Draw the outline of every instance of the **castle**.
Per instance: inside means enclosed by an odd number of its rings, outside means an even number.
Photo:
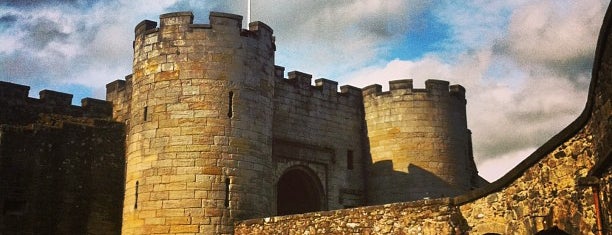
[[[415,89],[410,79],[389,82],[389,91],[383,92],[379,84],[361,89],[349,86],[338,87],[336,82],[325,79],[312,80],[312,75],[294,71],[284,76],[284,68],[274,64],[275,43],[271,28],[260,22],[251,22],[248,30],[241,29],[242,16],[211,12],[209,24],[194,24],[190,11],[160,15],[160,23],[145,20],[135,27],[133,75],[107,84],[107,101],[84,99],[81,107],[71,105],[72,95],[48,90],[41,91],[39,100],[27,97],[29,87],[0,81],[0,178],[0,197],[1,203],[0,232],[33,234],[45,231],[54,234],[264,234],[282,231],[293,233],[409,233],[444,234],[469,231],[502,233],[533,232],[555,226],[570,232],[583,232],[609,223],[609,198],[605,195],[610,193],[609,129],[603,121],[610,115],[609,77],[590,92],[600,92],[592,110],[604,110],[593,114],[588,110],[571,126],[499,181],[489,184],[477,175],[465,113],[465,88],[438,80],[427,80],[424,89]],[[562,209],[546,210],[533,203],[556,205]],[[576,192],[590,195],[598,203],[576,196]],[[551,174],[552,168],[564,174]],[[598,219],[591,218],[596,210]]]

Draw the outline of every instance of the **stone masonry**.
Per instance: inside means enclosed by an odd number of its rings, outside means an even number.
[[[610,43],[612,14],[609,10],[604,21],[597,48],[588,102],[580,117],[498,181],[489,184],[478,176],[472,154],[471,131],[467,128],[465,88],[438,80],[427,80],[424,88],[414,88],[411,80],[390,81],[388,92],[376,84],[361,89],[322,78],[312,81],[312,75],[296,71],[289,72],[274,63],[275,43],[272,29],[262,22],[251,22],[248,29],[241,29],[242,16],[211,12],[208,24],[195,24],[192,12],[178,12],[161,15],[159,23],[144,20],[135,29],[133,74],[107,84],[107,101],[85,98],[80,107],[71,105],[73,95],[47,90],[41,91],[40,99],[28,98],[29,87],[0,81],[0,234],[404,234],[532,234],[543,231],[573,234],[609,234],[611,220],[612,141],[610,137],[612,106],[612,47]]]
[[[382,92],[379,85],[363,90],[349,86],[338,87],[337,82],[321,78],[312,82],[312,76],[298,71],[289,72],[284,79],[284,67],[274,65],[275,46],[271,28],[260,22],[251,22],[248,29],[241,29],[242,16],[212,12],[208,24],[194,24],[191,12],[177,12],[161,15],[159,27],[152,21],[142,21],[135,29],[133,74],[107,85],[107,100],[113,102],[115,120],[126,124],[126,180],[122,232],[126,234],[186,233],[231,234],[236,221],[254,218],[362,206],[409,200],[457,195],[487,183],[477,175],[472,157],[470,136],[465,117],[465,90],[459,85],[449,86],[448,81],[428,80],[425,89],[413,89],[411,80],[391,82],[391,92]]]
[[[72,95],[54,91],[44,90],[40,92],[40,99],[28,98],[29,87],[0,81],[0,234],[119,234],[121,226],[121,207],[123,195],[124,143],[124,129],[122,124],[111,120],[112,105],[108,102],[87,98],[82,100],[82,107],[71,105]]]
[[[612,230],[612,206],[611,202],[612,188],[612,118],[612,42],[612,11],[609,7],[601,30],[597,48],[588,100],[584,111],[574,122],[538,149],[511,171],[496,182],[455,197],[413,201],[349,209],[255,219],[238,222],[235,227],[235,234],[535,234],[542,231],[548,234],[610,234]]]

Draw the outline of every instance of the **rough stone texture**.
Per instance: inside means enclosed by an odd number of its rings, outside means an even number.
[[[363,207],[351,209],[311,213],[243,221],[237,224],[235,230],[235,235],[246,234],[451,234],[455,230],[452,220],[456,225],[461,223],[453,208],[450,208],[448,199],[434,199],[428,200]]]
[[[189,233],[232,233],[232,221],[271,215],[272,181],[271,177],[272,105],[274,66],[273,57],[274,47],[271,29],[261,23],[252,23],[249,31],[240,32],[241,16],[222,13],[211,13],[209,26],[193,24],[193,15],[189,12],[177,12],[160,16],[160,28],[155,28],[155,22],[144,21],[136,27],[133,74],[129,81],[110,83],[107,98],[115,104],[115,119],[127,122],[127,161],[126,184],[122,230],[124,234]]]
[[[365,115],[377,115],[388,111],[384,98],[364,111],[364,94],[358,87],[342,86],[339,93],[337,82],[318,78],[312,86],[312,75],[294,71],[284,78],[284,68],[274,65],[274,44],[271,28],[260,22],[250,23],[248,30],[240,30],[241,16],[211,12],[209,24],[193,24],[193,16],[189,11],[160,15],[160,26],[151,21],[142,21],[135,29],[133,76],[107,84],[107,99],[114,104],[113,117],[127,126],[126,149],[127,168],[122,233],[127,234],[185,233],[231,233],[234,221],[280,214],[346,208],[408,199],[381,191],[372,201],[366,193],[369,187],[383,185],[393,188],[416,188],[405,180],[399,181],[400,187],[386,183],[390,179],[373,177],[366,185],[366,170],[371,164],[367,133],[386,128],[384,123],[379,127],[366,127]],[[416,132],[432,134],[417,145],[431,148],[426,157],[435,163],[420,170],[422,175],[440,175],[445,180],[438,184],[415,177],[412,182],[427,182],[418,186],[419,198],[427,191],[437,192],[431,198],[468,191],[479,183],[471,154],[471,145],[465,121],[465,92],[461,86],[449,87],[445,81],[429,81],[426,90],[418,90],[425,106],[407,106],[396,113],[381,118],[402,121],[410,119],[412,113],[426,116],[429,126],[418,128],[419,123],[411,123]],[[311,205],[298,211],[286,211],[278,205],[291,200],[292,187],[306,189]],[[388,139],[394,151],[383,154],[394,155],[386,160],[398,161],[406,160],[402,139]],[[461,153],[454,155],[438,155],[452,149]],[[441,186],[452,189],[438,190]]]
[[[482,184],[473,165],[469,132],[465,123],[464,88],[442,81],[428,80],[425,89],[413,89],[410,80],[391,81],[389,92],[382,92],[378,85],[360,89],[344,86],[337,93],[337,82],[319,78],[312,87],[310,74],[291,72],[283,79],[284,69],[274,65],[274,41],[271,28],[260,22],[251,23],[248,30],[241,30],[241,16],[211,12],[209,24],[193,24],[193,15],[187,11],[161,15],[159,29],[156,22],[144,21],[135,28],[133,75],[107,85],[107,99],[113,103],[84,98],[81,107],[71,105],[71,94],[42,90],[39,99],[27,98],[29,87],[0,82],[0,227],[1,233],[117,234],[123,218],[122,234],[348,234],[486,234],[529,234],[548,229],[560,229],[571,234],[610,234],[610,201],[612,172],[611,141],[612,48],[607,42],[610,35],[610,10],[602,27],[587,106],[579,118],[498,181],[459,196],[339,210],[257,219],[278,214],[279,190],[286,176],[312,190],[316,206],[306,210],[326,210],[397,201],[459,194]]]
[[[468,222],[471,232],[480,234],[490,232],[502,234],[531,234],[550,227],[554,225],[571,234],[588,234],[593,231],[595,220],[591,188],[578,185],[578,178],[585,177],[594,164],[592,139],[594,138],[588,126],[573,137],[559,146],[552,152],[527,169],[513,182],[499,191],[489,194],[478,199],[460,206],[461,212]]]
[[[573,123],[542,146],[510,172],[499,180],[482,188],[451,198],[391,204],[381,206],[369,207],[242,221],[235,225],[235,234],[305,234],[328,233],[356,234],[367,233],[414,234],[533,234],[539,231],[559,229],[569,234],[610,234],[612,230],[611,192],[612,166],[612,141],[610,137],[612,128],[612,45],[607,42],[612,36],[612,11],[609,9],[604,20],[598,44],[588,102],[584,111]]]
[[[278,179],[289,169],[299,166],[305,166],[314,171],[322,184],[326,199],[322,209],[337,209],[364,205],[364,163],[363,122],[362,97],[358,88],[347,86],[342,87],[343,92],[337,93],[337,82],[324,79],[315,80],[315,86],[311,86],[311,75],[298,72],[290,72],[288,79],[277,76],[275,86],[273,136],[274,179]],[[352,169],[348,169],[349,165],[347,155],[350,150],[353,155]],[[282,68],[276,68],[282,73]]]
[[[426,80],[426,89],[413,89],[412,80],[390,81],[390,91],[382,93],[380,85],[374,85],[364,88],[365,121],[372,165],[368,171],[368,204],[379,204],[458,195],[475,187],[479,181],[476,171],[471,150],[471,134],[467,127],[465,102],[465,89],[457,84],[450,87],[448,81]]]
[[[72,95],[47,90],[40,92],[40,99],[28,98],[29,87],[0,81],[0,234],[119,234],[121,225],[121,205],[123,196],[124,142],[123,125],[110,121],[112,104],[100,100],[84,99],[81,107],[71,105]]]

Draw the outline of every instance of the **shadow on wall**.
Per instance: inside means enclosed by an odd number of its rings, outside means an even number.
[[[441,178],[419,166],[412,164],[407,165],[407,172],[398,171],[394,170],[394,163],[390,160],[384,160],[372,164],[368,176],[376,180],[368,186],[371,194],[368,198],[369,200],[368,204],[373,205],[418,200],[428,198],[430,199],[454,196],[460,193],[460,190],[446,182]]]

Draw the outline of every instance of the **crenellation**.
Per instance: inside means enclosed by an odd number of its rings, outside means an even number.
[[[362,94],[364,97],[368,97],[380,95],[382,92],[382,86],[378,84],[374,84],[364,87],[362,90]]]
[[[303,89],[312,87],[311,86],[312,80],[312,75],[298,71],[290,71],[292,72],[288,72],[288,77],[287,81],[288,81],[300,88],[304,88]]]
[[[81,100],[81,106],[83,110],[83,114],[85,117],[89,117],[106,118],[112,117],[113,113],[113,107],[112,102],[97,99],[89,98],[85,98]]]
[[[324,78],[320,78],[315,80],[315,88],[320,89],[322,92],[324,96],[330,96],[337,95],[338,93],[338,82],[330,80]]]
[[[168,13],[160,15],[160,30],[162,30],[163,31],[166,27],[171,26],[183,26],[185,27],[193,23],[194,17],[192,13],[193,12],[171,12],[173,13]],[[213,13],[211,11],[211,17]]]
[[[143,36],[152,32],[151,30],[156,30],[157,24],[157,22],[149,20],[143,20],[136,26],[134,31],[135,31],[136,38]]]
[[[4,82],[0,82],[0,90],[3,90],[0,95],[0,122],[11,124],[25,124],[40,121],[42,116],[54,115],[68,118],[70,117],[75,120],[82,117],[91,118],[108,119],[112,117],[112,106],[110,102],[91,98],[84,98],[82,101],[82,106],[78,106],[72,105],[72,94],[49,90],[43,90],[39,92],[40,99],[28,97],[26,92],[31,87]],[[14,91],[9,91],[14,88]]]
[[[242,16],[215,12],[209,14],[210,24],[194,24],[191,11],[160,15],[160,29],[154,21],[142,21],[135,29],[133,74],[107,84],[106,101],[87,98],[81,100],[81,107],[71,105],[72,95],[43,89],[39,99],[27,97],[30,87],[0,81],[0,180],[0,230],[13,234],[37,234],[48,230],[69,234],[229,234],[310,233],[401,234],[509,233],[526,234],[563,229],[571,234],[607,233],[611,188],[597,182],[608,182],[612,175],[609,146],[610,114],[610,50],[599,45],[587,108],[577,120],[498,181],[490,184],[479,176],[473,158],[471,131],[467,129],[465,87],[440,80],[427,80],[424,88],[414,88],[412,79],[389,81],[389,92],[376,84],[361,89],[346,85],[338,88],[338,82],[322,78],[312,81],[312,75],[294,70],[284,78],[285,68],[274,64],[275,45],[272,28],[260,22],[251,22],[248,29],[241,29]],[[602,204],[602,221],[598,221],[598,199]],[[279,215],[287,216],[238,221]]]
[[[381,96],[394,96],[399,95],[404,97],[404,99],[412,99],[411,96],[420,96],[423,94],[427,94],[437,96],[446,96],[450,95],[454,97],[465,98],[465,89],[460,85],[454,85],[450,86],[448,81],[437,80],[429,79],[425,81],[425,88],[413,88],[413,79],[406,79],[404,80],[395,80],[389,81],[389,91],[382,91],[382,86],[378,84],[374,84],[363,88],[363,96],[371,98]]]
[[[257,32],[257,35],[261,37],[267,37],[272,38],[273,33],[273,29],[271,27],[264,23],[260,21],[256,21],[254,22],[250,22],[248,26],[249,26],[249,31],[253,32]]]
[[[126,80],[116,80],[112,82],[107,84],[106,87],[106,91],[108,95],[108,93],[119,92],[125,90],[126,82]]]
[[[409,93],[411,93],[413,88],[413,80],[411,79],[407,79],[403,80],[397,80],[389,81],[389,87],[390,91],[399,90],[404,90]]]
[[[0,81],[0,97],[4,98],[20,100],[25,100],[28,98],[30,87],[28,86],[12,83],[8,82]]]
[[[427,91],[431,94],[436,95],[446,95],[450,94],[449,91],[449,82],[447,81],[437,80],[433,79],[429,79],[425,81],[425,87]]]
[[[462,100],[465,100],[465,93],[466,91],[464,87],[460,85],[456,84],[457,85],[451,85],[450,88],[450,95],[454,97],[456,97]]]
[[[274,76],[276,80],[280,80],[284,79],[284,77],[285,67],[280,66],[276,65],[273,67],[275,67]]]
[[[72,102],[73,95],[71,94],[64,93],[50,90],[41,90],[39,93],[40,100],[44,103],[48,105],[59,106],[69,106],[73,103]]]
[[[346,95],[354,97],[361,97],[362,95],[362,90],[359,88],[349,85],[344,85],[340,87],[340,91],[341,95]]]

